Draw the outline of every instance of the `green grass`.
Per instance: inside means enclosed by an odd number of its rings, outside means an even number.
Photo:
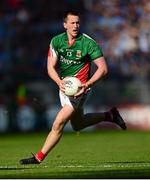
[[[21,158],[31,157],[31,152],[36,153],[41,147],[47,135],[46,133],[38,133],[14,134],[0,135],[0,178],[70,178],[138,178],[150,178],[150,132],[116,131],[100,131],[95,133],[91,132],[82,132],[78,135],[75,133],[65,133],[62,138],[59,144],[55,148],[40,165],[30,165],[26,166],[18,164]]]

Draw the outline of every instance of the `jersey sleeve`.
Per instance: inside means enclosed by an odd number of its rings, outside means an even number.
[[[49,46],[48,56],[51,57],[56,57],[54,58],[58,59],[58,50],[56,49],[58,49],[56,40],[57,39],[53,38],[52,39]]]
[[[94,60],[98,58],[103,56],[103,53],[101,47],[95,42],[97,41],[91,40],[88,47],[88,53],[91,58],[91,60]]]

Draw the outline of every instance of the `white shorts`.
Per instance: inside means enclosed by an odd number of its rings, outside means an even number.
[[[87,94],[85,94],[75,99],[73,97],[69,97],[65,95],[65,94],[60,91],[59,90],[59,95],[62,108],[64,105],[68,105],[76,109],[81,108],[83,108],[84,103],[85,103],[87,98]]]
[[[59,92],[60,102],[62,107],[65,105],[69,105],[73,107],[68,96],[67,96],[63,93],[60,91]]]

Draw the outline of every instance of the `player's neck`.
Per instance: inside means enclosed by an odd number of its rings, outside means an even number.
[[[68,45],[71,46],[75,41],[75,37],[72,36],[68,34]]]
[[[76,40],[75,39],[75,38],[69,35],[68,36],[68,42],[71,43]]]

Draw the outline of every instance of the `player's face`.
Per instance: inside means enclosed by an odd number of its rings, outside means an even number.
[[[67,31],[68,35],[74,38],[75,37],[77,36],[79,31],[80,25],[80,20],[78,16],[72,15],[68,15],[66,21],[64,23],[64,27]]]

